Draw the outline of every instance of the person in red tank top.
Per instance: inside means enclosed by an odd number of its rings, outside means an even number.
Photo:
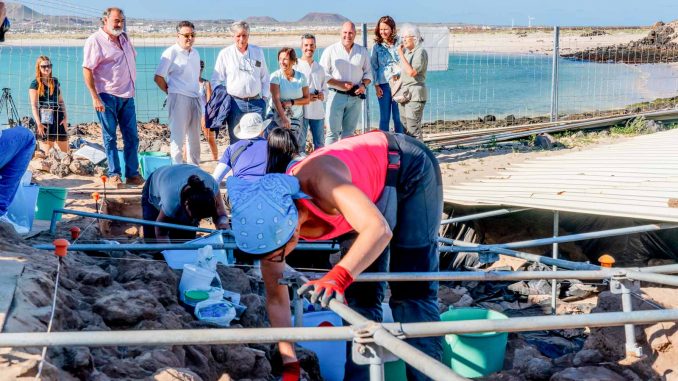
[[[232,205],[232,227],[237,246],[242,251],[263,260],[261,267],[266,289],[268,315],[273,327],[291,326],[290,303],[287,287],[277,284],[285,268],[284,258],[293,251],[300,238],[310,241],[337,238],[347,250],[339,262],[323,278],[307,283],[299,292],[312,291],[311,301],[320,300],[325,307],[334,298],[343,301],[370,320],[381,321],[381,303],[384,298],[385,283],[364,282],[353,284],[353,280],[364,271],[438,271],[437,235],[442,212],[442,184],[438,162],[426,146],[412,138],[401,134],[386,135],[381,130],[345,139],[318,150],[300,162],[291,164],[285,174],[267,174],[258,182],[244,182],[238,179],[228,178],[227,185]],[[391,304],[395,320],[401,322],[422,322],[439,320],[437,304],[437,282],[420,282],[416,284],[391,283]],[[407,340],[414,346],[437,359],[442,357],[442,339],[434,337]],[[296,374],[298,369],[293,343],[281,342],[279,348],[287,371]],[[369,378],[367,367],[355,365],[348,359],[345,379],[361,380]],[[269,141],[269,167],[285,168],[276,157]],[[408,366],[407,372],[409,379],[424,380],[423,374]]]

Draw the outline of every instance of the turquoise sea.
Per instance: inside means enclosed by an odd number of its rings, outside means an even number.
[[[550,56],[531,54],[455,53],[449,55],[449,70],[442,72],[430,72],[426,81],[430,91],[430,97],[426,107],[425,120],[449,120],[471,118],[492,114],[501,117],[511,114],[518,116],[546,115],[550,112],[552,71],[552,60]],[[585,112],[620,107],[631,103],[676,95],[678,88],[677,74],[673,66],[665,64],[633,65],[578,62],[561,59],[559,63],[559,110],[561,114]],[[62,82],[70,123],[97,121],[91,106],[91,101],[82,79],[82,49],[78,47],[16,46],[0,45],[0,87],[9,87],[21,116],[29,115],[28,98],[28,87],[35,74],[35,60],[40,55],[50,56],[54,66],[54,74]],[[136,102],[138,120],[145,121],[157,117],[166,120],[166,110],[161,109],[165,95],[158,90],[153,80],[154,72],[163,47],[138,47],[137,65],[138,75]],[[205,77],[209,79],[216,57],[221,47],[197,47],[206,64]],[[370,117],[372,126],[378,123],[378,106],[372,88],[370,88]],[[278,48],[265,48],[268,66],[271,71],[277,69],[276,55]],[[0,123],[6,123],[6,116],[0,114]],[[316,52],[318,58],[322,49]]]

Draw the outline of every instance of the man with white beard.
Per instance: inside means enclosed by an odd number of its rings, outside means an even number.
[[[126,184],[136,186],[143,184],[144,180],[139,174],[138,149],[139,142],[138,138],[136,114],[134,101],[136,73],[136,52],[129,38],[123,29],[125,20],[123,10],[112,6],[104,11],[102,19],[102,27],[87,39],[84,46],[83,73],[85,83],[90,92],[93,104],[102,128],[103,142],[108,162],[109,184],[114,187],[122,187],[122,170],[118,154],[116,134],[116,128],[119,124],[123,140]]]

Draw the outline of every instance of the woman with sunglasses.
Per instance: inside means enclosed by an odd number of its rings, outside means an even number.
[[[381,303],[384,299],[386,282],[352,282],[361,272],[437,272],[439,267],[437,241],[442,211],[442,183],[439,165],[433,153],[421,142],[409,136],[375,131],[345,139],[315,151],[300,162],[282,161],[269,149],[269,161],[276,161],[286,174],[270,173],[251,183],[231,176],[227,181],[228,194],[232,205],[232,228],[238,249],[260,260],[267,298],[267,310],[273,327],[286,327],[291,323],[288,289],[278,283],[285,269],[285,257],[293,251],[300,238],[310,241],[337,239],[342,247],[342,259],[320,279],[308,283],[299,291],[312,290],[312,301],[320,298],[324,306],[333,298],[348,302],[349,306],[370,320],[382,321]],[[437,300],[438,282],[389,282],[391,294],[389,301],[395,321],[404,323],[439,321]],[[410,344],[438,360],[442,358],[442,341],[440,336],[405,340]],[[293,344],[283,341],[279,345],[286,374],[299,374]],[[356,365],[347,357],[344,380],[368,380],[368,367]],[[409,380],[425,380],[425,376],[408,365],[406,371]]]
[[[35,78],[31,83],[29,89],[29,97],[31,106],[32,114],[37,126],[36,136],[41,140],[41,148],[46,154],[56,144],[59,150],[65,153],[69,153],[67,129],[68,123],[65,103],[63,99],[59,81],[52,74],[52,64],[50,60],[47,56],[41,56],[37,58],[35,67],[36,71]]]

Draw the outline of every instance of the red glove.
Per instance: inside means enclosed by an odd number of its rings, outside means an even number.
[[[346,289],[354,280],[350,273],[344,268],[342,266],[336,265],[333,269],[320,279],[308,282],[298,290],[300,295],[312,287],[314,289],[311,295],[311,302],[315,304],[322,293],[321,305],[326,308],[331,300],[334,296],[340,302],[345,302],[344,293]]]
[[[299,381],[300,377],[301,369],[299,361],[292,362],[283,364],[283,369],[281,381]]]

